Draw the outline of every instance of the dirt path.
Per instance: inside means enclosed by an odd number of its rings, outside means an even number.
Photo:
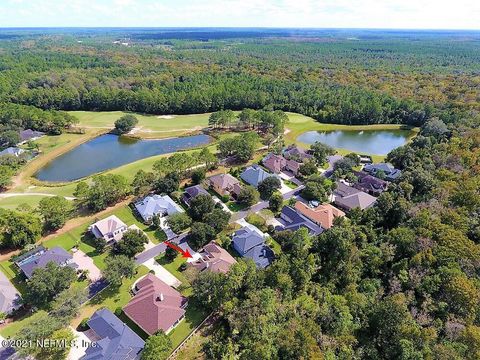
[[[83,216],[77,217],[67,221],[65,225],[60,229],[46,236],[41,238],[36,244],[38,245],[50,239],[58,236],[68,232],[81,225],[92,221],[98,217],[101,217],[112,211],[113,211],[126,205],[131,201],[132,197],[128,197],[128,198],[119,203],[118,203],[113,206],[94,214],[90,215]],[[13,256],[17,255],[21,250],[13,250],[0,254],[0,261],[4,261],[9,259]]]

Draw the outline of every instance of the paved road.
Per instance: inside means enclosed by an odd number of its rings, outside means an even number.
[[[139,254],[135,257],[135,261],[137,264],[141,264],[148,260],[152,259],[166,251],[167,246],[163,243],[158,244],[151,248]],[[169,241],[178,245],[184,250],[188,249],[191,253],[193,252],[187,243],[186,239],[188,234],[184,233],[177,236]]]
[[[141,264],[165,252],[167,246],[163,242],[149,249],[142,252],[135,257],[135,261],[137,264]],[[246,217],[250,214],[259,212],[259,211],[268,207],[268,201],[262,201],[245,210],[233,213],[230,219],[230,224]],[[178,245],[184,250],[188,249],[191,254],[196,252],[190,248],[187,242],[187,233],[184,233],[177,236],[169,241]],[[296,195],[304,188],[304,185],[300,185],[295,189],[283,194],[284,200],[287,200]]]

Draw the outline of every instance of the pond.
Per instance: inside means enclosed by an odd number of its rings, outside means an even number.
[[[365,154],[386,155],[392,150],[400,146],[404,145],[412,134],[410,130],[366,130],[362,131],[350,130],[338,130],[334,131],[309,131],[302,134],[296,140],[308,144],[312,144],[318,141],[335,148],[344,149],[359,153]]]
[[[121,137],[111,134],[105,134],[80,145],[72,150],[60,156],[40,169],[34,176],[41,181],[58,182],[64,182],[76,180],[96,173],[115,168],[148,157],[164,154],[208,144],[212,138],[206,135],[199,135],[157,140],[139,140],[126,137]]]

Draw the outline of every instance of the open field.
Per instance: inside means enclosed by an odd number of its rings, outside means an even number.
[[[162,138],[183,135],[200,130],[208,125],[209,113],[202,114],[182,115],[151,115],[134,113],[139,121],[136,128],[133,132],[136,136],[144,138]],[[87,129],[112,129],[116,120],[128,113],[119,111],[107,112],[73,111],[69,113],[78,118],[79,122],[77,126]]]

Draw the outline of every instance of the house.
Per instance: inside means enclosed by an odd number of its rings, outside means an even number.
[[[295,231],[301,228],[306,228],[310,235],[318,235],[323,232],[323,228],[310,220],[295,209],[289,206],[284,206],[281,211],[280,218],[283,222],[283,230],[288,230]]]
[[[185,317],[185,309],[188,303],[188,299],[184,297],[177,291],[158,278],[154,274],[150,273],[137,282],[134,289],[135,295],[123,309],[124,313],[144,331],[149,335],[154,335],[157,331],[162,330],[167,334]]]
[[[292,172],[295,175],[297,175],[302,164],[301,162],[298,162],[292,159],[288,159],[286,163],[285,170]]]
[[[354,172],[354,175],[358,178],[357,183],[352,185],[357,189],[366,192],[374,196],[379,196],[383,191],[387,190],[388,182],[380,179],[362,171],[358,172]]]
[[[273,173],[278,174],[285,168],[287,164],[287,160],[282,156],[271,153],[269,153],[262,161],[263,165]]]
[[[253,165],[248,167],[242,172],[241,176],[242,180],[243,180],[250,185],[256,187],[267,178],[270,177],[277,177],[277,175],[270,174],[263,169],[263,168],[258,165]]]
[[[378,176],[380,172],[381,173],[385,175],[384,179],[388,181],[393,181],[400,177],[401,175],[401,170],[397,169],[394,168],[391,164],[383,163],[380,163],[376,164],[369,164],[364,166],[363,171],[364,171],[374,176]]]
[[[201,194],[205,195],[209,195],[209,193],[200,185],[196,185],[185,188],[184,192],[182,196],[182,201],[188,206],[190,206],[190,203],[192,199]]]
[[[17,147],[9,147],[0,152],[0,156],[6,156],[8,155],[18,157],[26,151],[22,149]]]
[[[293,144],[292,144],[283,151],[283,156],[288,160],[295,160],[299,162],[302,162],[309,159],[313,158],[313,156],[305,151],[305,150]]]
[[[0,313],[9,314],[18,309],[22,306],[22,300],[20,294],[14,286],[5,275],[4,273],[0,271]]]
[[[363,210],[372,206],[373,206],[376,201],[376,198],[362,191],[346,185],[341,182],[337,182],[337,188],[333,191],[334,197],[334,201],[337,206],[348,211],[354,208],[359,208]]]
[[[76,270],[78,266],[73,260],[72,255],[62,248],[57,246],[50,249],[46,249],[42,246],[40,246],[18,257],[15,261],[15,263],[29,280],[36,268],[44,268],[48,263],[53,262],[61,266],[68,266]]]
[[[46,134],[44,133],[39,131],[35,131],[31,129],[25,129],[27,130],[23,130],[19,133],[21,141],[20,144],[24,143],[28,141],[32,141],[38,139]]]
[[[258,268],[266,268],[271,264],[274,258],[274,253],[265,243],[265,236],[259,229],[252,225],[248,224],[235,232],[232,239],[234,250],[242,257],[252,259]]]
[[[178,205],[167,195],[162,196],[156,194],[154,195],[150,195],[139,201],[135,203],[135,207],[139,214],[146,223],[150,222],[154,216],[164,217],[181,212],[185,211]]]
[[[324,229],[328,229],[333,226],[333,222],[335,218],[345,216],[345,213],[337,208],[330,204],[322,204],[315,207],[311,206],[299,201],[297,201],[295,205],[295,210],[316,224]]]
[[[201,271],[208,269],[210,271],[216,272],[227,273],[231,265],[237,262],[227,251],[218,245],[215,241],[212,241],[206,245],[199,251],[200,257],[196,261],[188,263],[191,266]]]
[[[218,174],[207,179],[212,189],[218,194],[222,196],[238,196],[241,190],[240,181],[231,175],[229,174]]]
[[[88,321],[89,330],[84,333],[91,341],[95,343],[95,346],[89,346],[86,348],[85,355],[80,358],[82,360],[111,360],[115,359],[130,360],[135,360],[140,359],[140,354],[144,347],[145,343],[136,333],[109,310],[104,308],[95,312]]]
[[[88,228],[97,239],[103,238],[107,244],[111,244],[113,241],[118,242],[123,237],[123,233],[127,231],[127,225],[116,216],[112,215],[108,217],[93,224]]]

